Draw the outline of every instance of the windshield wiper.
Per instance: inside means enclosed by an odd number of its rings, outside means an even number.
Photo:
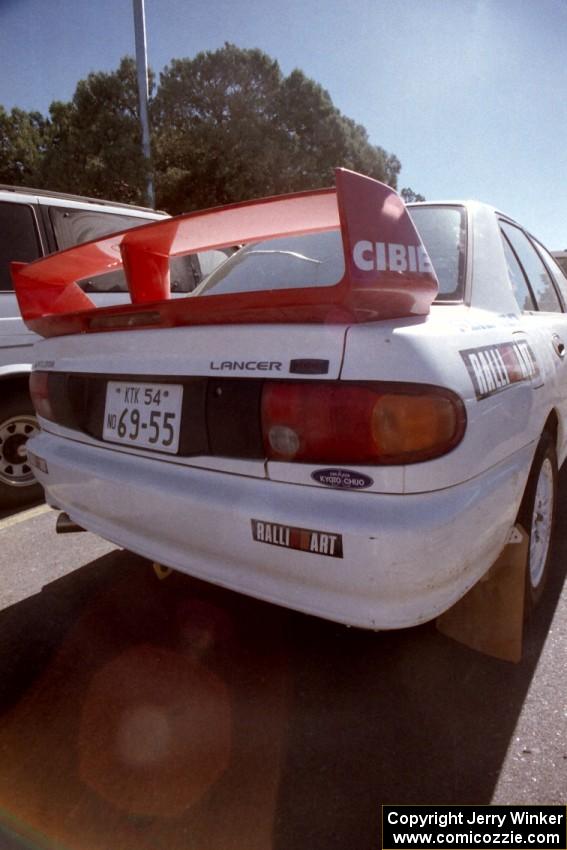
[[[315,264],[322,264],[323,261],[308,257],[297,252],[286,250],[264,249],[257,249],[246,252],[246,256],[257,255],[282,255],[289,256],[302,261]]]

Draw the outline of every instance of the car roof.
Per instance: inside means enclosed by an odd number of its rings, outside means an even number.
[[[490,204],[472,198],[466,199],[459,199],[454,198],[450,199],[442,199],[428,200],[417,202],[410,202],[406,205],[409,207],[442,206],[462,206],[468,208],[482,207],[499,215],[503,215],[508,218],[510,217],[497,208]]]
[[[131,204],[66,193],[28,187],[5,184],[0,184],[0,195],[7,193],[13,195],[17,194],[22,195],[27,195],[48,200],[50,199],[63,200],[88,204],[118,208],[126,210],[136,210],[147,213],[153,213],[160,212],[151,208],[138,205]]]

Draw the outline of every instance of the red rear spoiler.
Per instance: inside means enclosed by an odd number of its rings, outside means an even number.
[[[336,169],[336,188],[264,199],[192,213],[152,223],[66,250],[28,264],[12,263],[12,274],[22,316],[29,328],[46,337],[74,333],[153,326],[173,326],[199,324],[311,322],[331,323],[426,315],[439,287],[426,251],[400,197],[391,188],[372,179],[343,169]],[[279,237],[333,230],[340,228],[345,256],[345,275],[337,285],[170,299],[169,257]],[[107,272],[124,267],[132,303],[98,309],[75,281]]]

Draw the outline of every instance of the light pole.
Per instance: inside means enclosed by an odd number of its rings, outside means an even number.
[[[148,167],[147,197],[151,208],[155,207],[155,198],[151,165],[150,133],[148,111],[148,99],[149,95],[148,86],[147,51],[145,23],[144,0],[133,0],[137,74],[140,115],[140,119],[142,127],[142,151]]]

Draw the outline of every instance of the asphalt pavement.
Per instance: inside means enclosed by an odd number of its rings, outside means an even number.
[[[567,800],[567,587],[567,475],[562,474],[559,524],[551,582],[527,633],[522,661],[516,665],[483,656],[440,635],[433,624],[391,633],[372,633],[346,628],[239,596],[176,573],[159,581],[148,562],[90,534],[54,535],[55,514],[44,506],[0,518],[0,850],[25,847],[78,850],[358,850],[379,848],[380,804],[564,804]]]

